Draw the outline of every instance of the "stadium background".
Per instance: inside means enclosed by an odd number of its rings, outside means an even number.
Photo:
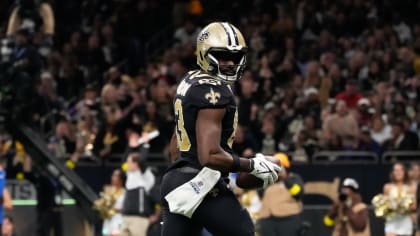
[[[268,154],[280,151],[287,153],[292,161],[292,170],[300,174],[307,183],[353,177],[359,181],[364,202],[369,202],[388,180],[390,164],[398,158],[407,162],[418,161],[420,109],[418,102],[420,82],[420,25],[416,16],[420,9],[418,1],[364,1],[360,0],[322,1],[230,1],[228,8],[223,1],[156,1],[152,0],[54,1],[0,1],[1,72],[0,76],[2,113],[4,118],[1,132],[2,154],[7,160],[8,186],[16,200],[36,200],[36,195],[25,180],[26,168],[31,157],[36,173],[51,160],[61,171],[69,159],[77,166],[72,170],[97,194],[108,180],[112,170],[119,167],[125,159],[127,141],[132,133],[159,129],[161,135],[152,141],[149,161],[158,176],[169,162],[167,146],[173,129],[171,103],[177,83],[188,70],[196,68],[194,50],[196,36],[202,25],[215,20],[230,21],[242,31],[249,45],[248,66],[242,80],[235,86],[239,107],[239,128],[233,149],[240,155],[262,151]],[[331,202],[327,198],[308,192],[304,199],[306,217],[312,224],[312,235],[323,235],[327,230],[322,224],[322,217]],[[29,43],[20,48],[14,36],[7,34],[10,16],[17,5],[25,9],[21,17],[33,20],[34,28],[29,22],[24,30],[16,29],[12,34],[25,38]],[[37,27],[43,23],[36,10],[40,2],[48,2],[54,11],[54,32]],[[29,232],[35,225],[21,221],[23,215],[35,212],[33,206],[16,206],[11,215],[16,214],[18,232]],[[347,106],[348,123],[338,128],[331,127],[331,117],[336,116],[335,104],[342,98]],[[62,215],[73,219],[82,216],[70,195],[64,210],[72,213]],[[398,129],[407,134],[404,145],[396,141],[394,129]],[[371,217],[376,235],[381,235],[382,221]],[[65,223],[66,232],[82,227],[77,223]],[[16,131],[20,124],[30,128],[35,134]],[[14,201],[18,204],[33,205],[33,201]],[[73,175],[63,169],[64,176]]]

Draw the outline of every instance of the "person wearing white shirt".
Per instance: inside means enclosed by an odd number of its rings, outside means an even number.
[[[381,116],[378,116],[373,119],[373,126],[371,131],[371,135],[373,139],[381,145],[387,140],[391,138],[392,134],[391,133],[391,126],[385,123]]]
[[[127,180],[125,184],[126,188],[126,192],[123,204],[122,211],[123,219],[122,236],[146,236],[149,225],[155,223],[159,218],[160,212],[155,209],[155,204],[159,200],[153,197],[152,190],[155,184],[155,177],[150,168],[142,166],[141,155],[138,153],[131,153],[127,159]]]

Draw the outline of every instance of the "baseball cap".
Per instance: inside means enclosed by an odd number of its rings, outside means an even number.
[[[368,126],[364,125],[365,126],[361,126],[360,129],[361,133],[370,133],[370,130]]]
[[[365,106],[370,106],[370,102],[369,99],[365,98],[361,98],[360,100],[359,98],[358,104],[357,102],[358,106],[367,105]]]
[[[312,94],[316,95],[320,94],[319,93],[318,89],[317,89],[313,87],[309,87],[311,88],[307,88],[304,92],[305,97],[306,97]]]
[[[357,181],[355,179],[351,178],[347,178],[343,180],[342,187],[347,187],[352,189],[357,192],[359,189],[359,185]]]

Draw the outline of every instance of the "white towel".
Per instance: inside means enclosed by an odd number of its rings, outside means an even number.
[[[173,190],[164,197],[168,203],[170,212],[183,215],[190,219],[194,212],[201,203],[204,198],[207,194],[215,185],[218,181],[221,176],[221,172],[205,167],[194,177],[194,178]]]

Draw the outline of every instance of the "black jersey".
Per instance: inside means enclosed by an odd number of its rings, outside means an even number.
[[[222,122],[222,130],[220,146],[227,152],[232,153],[232,145],[234,140],[237,123],[237,109],[234,96],[230,86],[201,71],[190,71],[186,77],[182,80],[178,86],[174,103],[175,122],[176,124],[175,130],[180,154],[176,163],[183,162],[187,162],[199,167],[197,152],[196,131],[195,129],[197,116],[200,109],[225,108],[226,112]]]

